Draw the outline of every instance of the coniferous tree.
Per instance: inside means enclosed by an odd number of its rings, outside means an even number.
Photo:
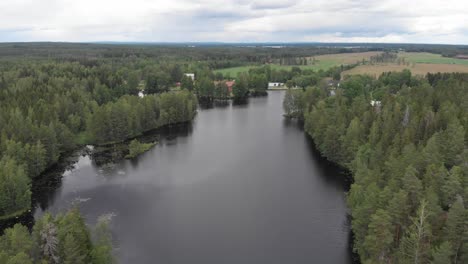
[[[400,248],[400,256],[399,261],[402,263],[427,263],[429,256],[430,243],[431,233],[430,225],[428,222],[428,218],[430,214],[427,207],[427,202],[423,200],[418,210],[416,217],[412,219],[412,224],[409,229],[406,233],[401,243]]]
[[[30,208],[31,202],[30,179],[26,174],[23,166],[17,164],[17,162],[5,155],[0,161],[0,217],[5,216],[11,216],[25,211]]]

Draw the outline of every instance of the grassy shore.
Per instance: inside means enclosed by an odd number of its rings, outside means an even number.
[[[5,215],[0,216],[0,220],[6,220],[14,218],[22,215],[30,210],[30,208],[26,208],[26,209],[19,210],[15,212]]]
[[[134,158],[144,153],[150,149],[157,144],[157,142],[147,143],[141,143],[137,140],[135,139],[133,140],[132,140],[129,146],[129,154],[125,156],[125,158],[130,159]]]

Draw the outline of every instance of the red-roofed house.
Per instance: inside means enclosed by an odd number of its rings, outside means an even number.
[[[235,80],[231,80],[233,81],[226,81],[225,83],[228,88],[228,89],[231,94],[232,90],[232,89],[235,83]]]
[[[223,83],[224,82],[226,85],[230,94],[232,91],[232,89],[235,83],[235,80],[230,80],[232,81],[226,80],[225,81],[214,81],[215,86],[216,85],[220,83]]]

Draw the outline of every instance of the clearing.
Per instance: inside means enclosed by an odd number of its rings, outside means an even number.
[[[335,66],[357,63],[363,60],[369,60],[370,57],[382,53],[380,52],[361,52],[357,53],[347,53],[331,54],[308,57],[309,65],[288,65],[270,64],[271,68],[274,69],[281,70],[279,69],[289,70],[293,67],[296,66],[302,69],[311,69],[316,71],[321,70],[327,70]],[[262,67],[253,65],[251,66],[246,66],[234,67],[216,70],[214,71],[215,73],[219,72],[226,76],[234,77],[238,74],[242,72],[247,72],[250,68]]]
[[[439,54],[436,54],[424,52],[398,52],[398,58],[404,58],[404,63],[385,63],[361,65],[349,70],[343,72],[341,76],[356,74],[368,74],[376,78],[384,72],[397,71],[401,71],[404,69],[409,69],[414,75],[426,75],[427,73],[448,72],[459,72],[468,73],[468,60],[463,59],[443,57]]]
[[[405,58],[406,61],[414,63],[418,63],[439,64],[451,64],[468,65],[468,59],[462,59],[445,57],[441,56],[443,55],[430,53],[422,52],[399,52],[398,56],[401,58]]]
[[[397,71],[401,71],[404,69],[409,69],[413,74],[418,75],[424,75],[428,73],[447,72],[463,72],[468,73],[468,65],[452,64],[443,64],[421,63],[417,63],[414,65],[410,65],[386,64],[368,65],[364,65],[358,66],[354,68],[343,72],[342,76],[348,75],[359,74],[368,74],[374,77],[378,77],[384,72]]]

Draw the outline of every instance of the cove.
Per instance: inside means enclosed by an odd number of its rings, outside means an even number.
[[[99,216],[106,214],[112,217],[111,227],[119,263],[157,263],[166,264],[205,263],[279,263],[353,263],[350,247],[350,230],[345,200],[346,182],[343,173],[325,160],[315,151],[312,143],[297,123],[284,118],[282,107],[283,91],[271,91],[267,97],[250,98],[248,103],[243,105],[228,104],[207,109],[200,109],[191,126],[159,134],[159,144],[134,160],[119,160],[110,164],[99,162],[87,151],[83,151],[59,177],[45,177],[43,182],[34,189],[34,218],[46,212],[59,213],[78,203],[83,216],[93,225]]]

